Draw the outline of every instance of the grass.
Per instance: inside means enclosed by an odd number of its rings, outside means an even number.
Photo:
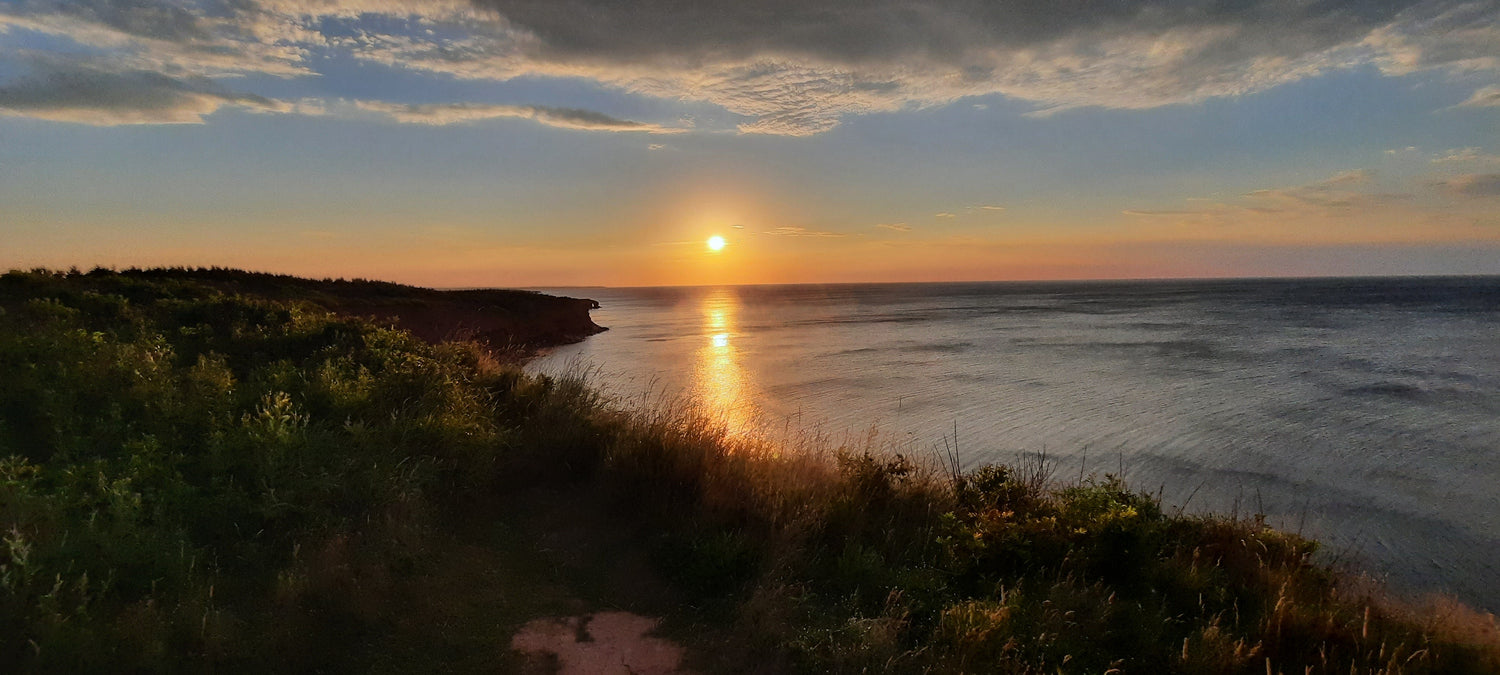
[[[1493,618],[1449,601],[1401,603],[1365,579],[1315,564],[1315,543],[1250,520],[1172,514],[1109,475],[1060,486],[1038,465],[957,471],[859,447],[810,449],[735,435],[691,410],[624,410],[579,381],[528,375],[472,343],[429,344],[403,332],[292,300],[231,293],[192,277],[34,272],[0,276],[0,609],[0,669],[19,671],[494,671],[522,666],[504,647],[509,634],[530,618],[615,605],[668,618],[664,630],[689,646],[693,667],[710,672],[881,672],[1395,673],[1500,671],[1500,644]]]

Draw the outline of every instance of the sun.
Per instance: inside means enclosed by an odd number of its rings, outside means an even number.
[[[726,246],[726,240],[721,236],[716,235],[709,237],[706,243],[709,249],[713,251],[720,251]]]

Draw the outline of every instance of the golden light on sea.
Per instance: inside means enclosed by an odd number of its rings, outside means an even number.
[[[709,237],[706,243],[709,249],[716,252],[722,250],[726,244],[726,240],[721,236],[716,235]]]
[[[746,392],[748,376],[740,362],[740,355],[733,341],[737,330],[738,297],[726,289],[717,289],[704,297],[701,309],[703,317],[703,334],[707,339],[698,353],[694,377],[694,392],[699,403],[705,406],[705,412],[723,423],[731,433],[739,434],[749,432],[752,417]]]

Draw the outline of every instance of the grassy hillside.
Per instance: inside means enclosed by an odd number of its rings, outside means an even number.
[[[300,299],[298,289],[333,285],[265,277],[229,284],[240,272],[177,272],[82,275],[12,272],[0,281],[0,671],[505,671],[528,666],[506,648],[506,637],[530,617],[609,606],[667,617],[665,631],[688,646],[691,668],[719,672],[1497,672],[1500,655],[1493,619],[1447,602],[1417,607],[1394,602],[1369,583],[1313,564],[1314,543],[1249,521],[1174,515],[1108,476],[1065,486],[1050,483],[1043,467],[987,467],[967,473],[943,471],[861,448],[794,448],[738,438],[691,411],[623,411],[577,382],[526,375],[470,342],[434,343]]]

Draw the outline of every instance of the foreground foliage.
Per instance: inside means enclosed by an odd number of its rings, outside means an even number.
[[[684,611],[709,628],[691,639],[706,670],[980,672],[1495,672],[1500,666],[1492,618],[1453,605],[1417,609],[1392,602],[1366,583],[1313,564],[1314,543],[1244,520],[1172,515],[1110,476],[1057,488],[1041,466],[942,471],[864,449],[809,450],[738,437],[690,411],[619,411],[578,382],[525,375],[471,344],[428,345],[404,333],[295,302],[229,295],[181,274],[159,279],[97,273],[88,278],[37,271],[0,276],[0,662],[8,670],[344,670],[369,668],[373,644],[390,628],[388,595],[419,567],[434,534],[479,503],[502,513],[514,495],[543,488],[599,495],[684,600]]]

